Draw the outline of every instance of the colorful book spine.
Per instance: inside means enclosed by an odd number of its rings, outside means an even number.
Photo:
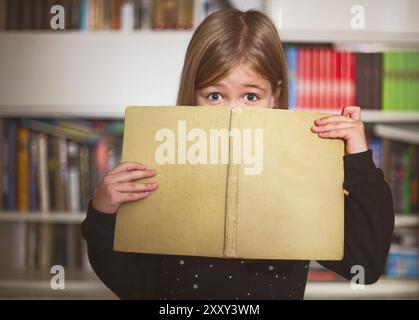
[[[289,90],[289,97],[288,106],[290,110],[293,110],[297,105],[297,94],[296,89],[297,73],[296,75],[297,69],[297,48],[294,46],[287,46],[286,48],[287,64],[288,68]]]
[[[85,31],[89,30],[89,1],[87,0],[80,0],[80,6],[79,13],[80,11],[79,25],[80,23],[79,29],[83,31]]]
[[[7,154],[6,148],[7,148],[5,136],[4,119],[0,117],[0,209],[1,211],[4,207],[4,196],[6,193],[4,174],[5,173],[7,169],[6,165],[7,163],[5,158]]]
[[[7,183],[7,199],[6,206],[7,210],[16,210],[16,182],[15,178],[16,168],[16,144],[17,124],[16,120],[9,120],[7,127],[7,141],[8,139],[7,145],[8,149],[7,150],[7,162],[8,166]]]
[[[29,136],[29,185],[28,183],[29,191],[29,211],[36,211],[38,208],[38,183],[37,185],[38,179],[38,174],[39,146],[36,133],[30,131]]]

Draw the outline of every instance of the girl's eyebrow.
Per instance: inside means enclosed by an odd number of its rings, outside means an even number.
[[[242,86],[246,88],[252,88],[260,90],[264,92],[266,92],[266,89],[262,86],[255,84],[239,84]],[[218,87],[225,88],[226,86],[224,84],[220,83],[215,83],[217,84],[212,84],[207,87]]]
[[[255,84],[243,84],[242,86],[246,87],[247,88],[254,88],[260,90],[264,92],[266,92],[266,89],[263,87],[259,85]]]

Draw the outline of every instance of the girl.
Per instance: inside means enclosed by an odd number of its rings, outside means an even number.
[[[103,177],[89,206],[87,216],[82,226],[83,235],[87,242],[89,258],[93,269],[103,282],[120,298],[163,299],[303,299],[309,261],[257,260],[223,259],[200,257],[121,253],[113,251],[115,213],[121,204],[128,201],[141,201],[159,188],[156,183],[137,184],[132,181],[156,176],[157,172],[144,164],[127,162],[119,164]],[[207,18],[196,30],[188,47],[180,83],[177,105],[219,105],[285,109],[287,104],[287,77],[284,51],[275,27],[268,17],[257,11],[242,12],[230,9],[217,12]],[[393,230],[394,218],[391,193],[380,169],[376,168],[372,160],[372,152],[368,149],[359,107],[346,106],[340,115],[329,116],[315,121],[311,130],[321,138],[334,139],[344,139],[346,150],[344,158],[345,190],[345,231],[344,258],[340,261],[321,261],[322,265],[348,279],[354,276],[352,267],[364,268],[366,284],[374,283],[381,275],[389,248]]]

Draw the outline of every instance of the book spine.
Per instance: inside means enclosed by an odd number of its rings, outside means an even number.
[[[347,102],[349,106],[354,106],[356,102],[356,57],[355,53],[351,52],[348,52],[348,100]],[[371,93],[370,91],[369,96],[371,96],[372,92]]]
[[[306,94],[305,89],[306,87],[304,62],[305,58],[305,49],[301,48],[298,48],[297,51],[297,103],[296,107],[301,108],[305,107],[305,103],[306,99],[305,98]]]
[[[412,168],[412,178],[411,189],[412,213],[416,213],[419,212],[419,147],[415,145],[413,155],[411,162]]]
[[[325,106],[328,109],[333,109],[332,101],[333,101],[332,95],[333,89],[333,71],[334,67],[333,66],[332,55],[333,53],[331,49],[325,49],[325,65],[326,69],[325,78],[325,92],[324,96],[325,96],[324,100]]]
[[[41,212],[45,213],[49,212],[50,208],[49,186],[48,171],[48,143],[47,136],[42,133],[37,134],[38,146],[38,186],[39,194],[38,192],[39,200],[39,208]]]
[[[3,178],[5,163],[5,153],[6,155],[5,141],[4,132],[5,134],[4,127],[4,119],[0,117],[0,212],[4,207],[3,208],[4,204],[3,196],[5,193],[5,186],[4,188],[5,181]]]
[[[47,214],[50,210],[50,193],[48,169],[48,159],[50,151],[48,151],[48,138],[46,134],[42,133],[38,133],[37,137],[38,141],[38,178],[39,200],[39,206],[42,213]],[[37,267],[42,270],[46,270],[50,267],[52,232],[53,232],[52,225],[48,224],[40,224],[38,230],[38,246]]]
[[[15,179],[16,165],[16,136],[17,124],[16,120],[8,120],[7,137],[7,147],[8,145],[7,154],[7,163],[8,167],[7,180],[7,210],[15,210],[16,206],[16,183]]]
[[[113,7],[113,0],[103,0],[101,1],[102,5],[101,12],[101,16],[103,17],[102,22],[102,29],[108,30],[112,29],[113,25],[113,19],[112,12],[114,8]]]
[[[155,0],[153,3],[152,25],[152,28],[156,30],[160,30],[165,29],[166,25],[165,23],[164,8],[164,0]]]
[[[80,11],[81,7],[81,3],[80,5],[81,0],[71,0],[69,6],[71,19],[70,21],[71,29],[74,30],[79,30],[80,28],[80,21],[81,13]]]
[[[33,19],[34,5],[34,1],[23,1],[21,2],[22,8],[22,14],[20,17],[20,29],[23,30],[29,30],[32,28],[33,22],[32,17]]]
[[[381,91],[382,89],[381,85],[382,73],[382,53],[374,53],[373,56],[373,64],[372,85],[372,97],[371,108],[376,110],[380,110],[382,105],[382,103],[381,99],[382,95]]]
[[[224,243],[223,256],[226,257],[233,258],[237,256],[237,234],[238,212],[238,202],[239,180],[240,160],[238,159],[239,155],[232,153],[239,148],[233,145],[235,139],[230,139],[229,152],[229,161],[227,175],[226,205],[225,226]],[[241,116],[240,118],[241,110],[239,109],[231,109],[230,114],[230,126],[229,130],[237,129],[241,130]]]
[[[56,180],[57,192],[56,194],[57,198],[57,205],[56,209],[59,211],[63,211],[67,210],[68,206],[67,202],[67,198],[66,196],[68,192],[68,175],[67,152],[67,143],[65,139],[56,139],[58,154],[58,169],[55,176]]]
[[[38,146],[38,141],[35,133],[30,132],[29,141],[29,155],[30,159],[29,164],[29,208],[32,212],[38,209],[38,191],[37,187],[38,177],[38,160],[39,158],[38,153],[39,151]]]
[[[91,175],[90,164],[91,160],[90,159],[90,152],[88,146],[81,146],[80,149],[79,161],[80,173],[80,191],[82,198],[82,208],[87,209],[89,200],[91,195],[90,180]]]
[[[120,28],[121,9],[121,0],[113,0],[112,5],[113,5],[112,14],[112,29],[117,30],[121,29]]]
[[[191,29],[193,25],[194,4],[194,0],[178,0],[178,6],[176,24],[176,29],[182,30],[187,29]]]
[[[153,4],[155,2],[152,0],[142,0],[141,3],[142,8],[141,27],[143,29],[150,30],[152,27]]]
[[[341,92],[342,71],[342,53],[340,52],[336,52],[335,55],[336,59],[335,63],[335,67],[336,73],[335,71],[334,86],[334,103],[335,109],[340,110],[342,109]]]
[[[305,52],[304,66],[305,88],[305,99],[306,105],[303,107],[306,109],[311,110],[313,106],[313,49],[306,49]]]
[[[297,65],[297,50],[295,46],[287,46],[286,50],[287,58],[288,71],[289,83],[289,97],[288,106],[290,110],[294,109],[296,107],[297,101],[296,83],[297,79],[296,80],[297,74],[296,76],[297,69],[296,71]]]
[[[88,10],[89,16],[88,20],[89,24],[89,28],[87,28],[91,31],[96,30],[96,19],[98,19],[96,11],[96,1],[98,0],[89,0],[89,8]]]
[[[390,80],[388,74],[390,63],[389,59],[390,61],[389,53],[384,53],[382,62],[383,66],[382,85],[382,93],[381,91],[382,97],[382,110],[385,111],[389,110],[390,106]]]
[[[80,11],[79,9],[80,15],[79,22],[80,24],[79,29],[83,31],[85,31],[89,30],[89,4],[88,0],[80,0]]]
[[[134,30],[135,24],[135,9],[134,2],[132,1],[125,0],[122,5],[121,10],[121,30],[126,31],[130,31]]]
[[[17,137],[18,144],[17,161],[17,207],[20,212],[27,212],[29,208],[29,200],[28,198],[29,192],[28,188],[29,184],[29,133],[28,129],[24,128],[18,128]]]
[[[325,109],[329,106],[326,105],[326,80],[327,74],[326,53],[326,49],[322,48],[320,49],[319,50],[319,71],[318,92],[318,107],[321,109]]]
[[[76,212],[80,211],[80,175],[78,163],[79,148],[77,144],[73,142],[69,142],[67,147],[68,161],[68,190],[67,194],[68,198],[67,200],[68,204],[68,209],[72,212]]]
[[[6,17],[7,11],[7,5],[6,0],[0,0],[0,31],[5,30],[6,28],[6,21],[7,15]]]
[[[312,82],[311,103],[311,107],[313,110],[317,110],[320,106],[319,99],[319,92],[320,70],[320,49],[318,48],[313,48],[312,51]]]
[[[340,110],[349,105],[348,104],[350,91],[349,84],[349,54],[346,50],[341,53],[341,69],[340,90]]]

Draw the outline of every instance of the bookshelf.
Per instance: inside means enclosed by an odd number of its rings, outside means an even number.
[[[394,126],[386,124],[379,124],[374,127],[374,132],[378,137],[390,139],[410,144],[414,144],[419,145],[419,126]]]
[[[124,118],[125,109],[126,105],[0,105],[0,117],[15,117],[44,118],[73,118],[96,119],[112,120]],[[365,123],[377,124],[382,123],[391,124],[395,123],[400,124],[414,124],[419,123],[419,112],[393,112],[391,111],[385,112],[378,110],[362,110],[362,121]],[[318,112],[333,113],[337,111],[324,109]]]
[[[108,119],[123,119],[125,105],[173,105],[176,100],[179,78],[187,45],[194,31],[159,31],[141,30],[132,32],[116,31],[73,31],[59,32],[37,31],[0,31],[0,117]],[[296,43],[331,43],[338,48],[365,52],[419,49],[419,33],[416,27],[406,31],[362,30],[345,30],[329,28],[312,29],[304,25],[297,28],[281,28],[280,33],[283,42]],[[92,273],[86,272],[81,274],[69,274],[66,294],[52,291],[47,280],[49,275],[33,273],[1,275],[0,283],[0,295],[61,298],[76,297],[87,298],[96,297],[110,299],[115,298]],[[383,277],[378,283],[363,290],[352,290],[349,283],[330,283],[308,282],[306,290],[306,299],[337,298],[378,298],[419,297],[419,280],[392,279]],[[392,131],[393,124],[419,125],[419,112],[387,112],[371,110],[363,110],[362,117],[363,122],[373,125],[377,134],[387,138],[405,141],[405,134]],[[36,212],[21,214],[14,212],[0,212],[0,223],[3,227],[18,223],[41,223],[79,225],[85,217],[85,212],[55,212],[51,214]],[[396,215],[396,228],[419,227],[419,214]],[[382,132],[384,123],[386,131]]]
[[[335,299],[339,300],[354,299],[416,299],[419,295],[419,279],[396,279],[384,277],[374,284],[367,286],[363,289],[352,289],[350,282],[308,282],[305,291],[305,299]]]
[[[20,212],[6,211],[4,212],[0,212],[0,222],[26,222],[30,223],[34,222],[39,223],[48,223],[71,224],[79,224],[86,218],[86,213],[76,212],[59,212],[55,211],[47,214],[42,212]]]

